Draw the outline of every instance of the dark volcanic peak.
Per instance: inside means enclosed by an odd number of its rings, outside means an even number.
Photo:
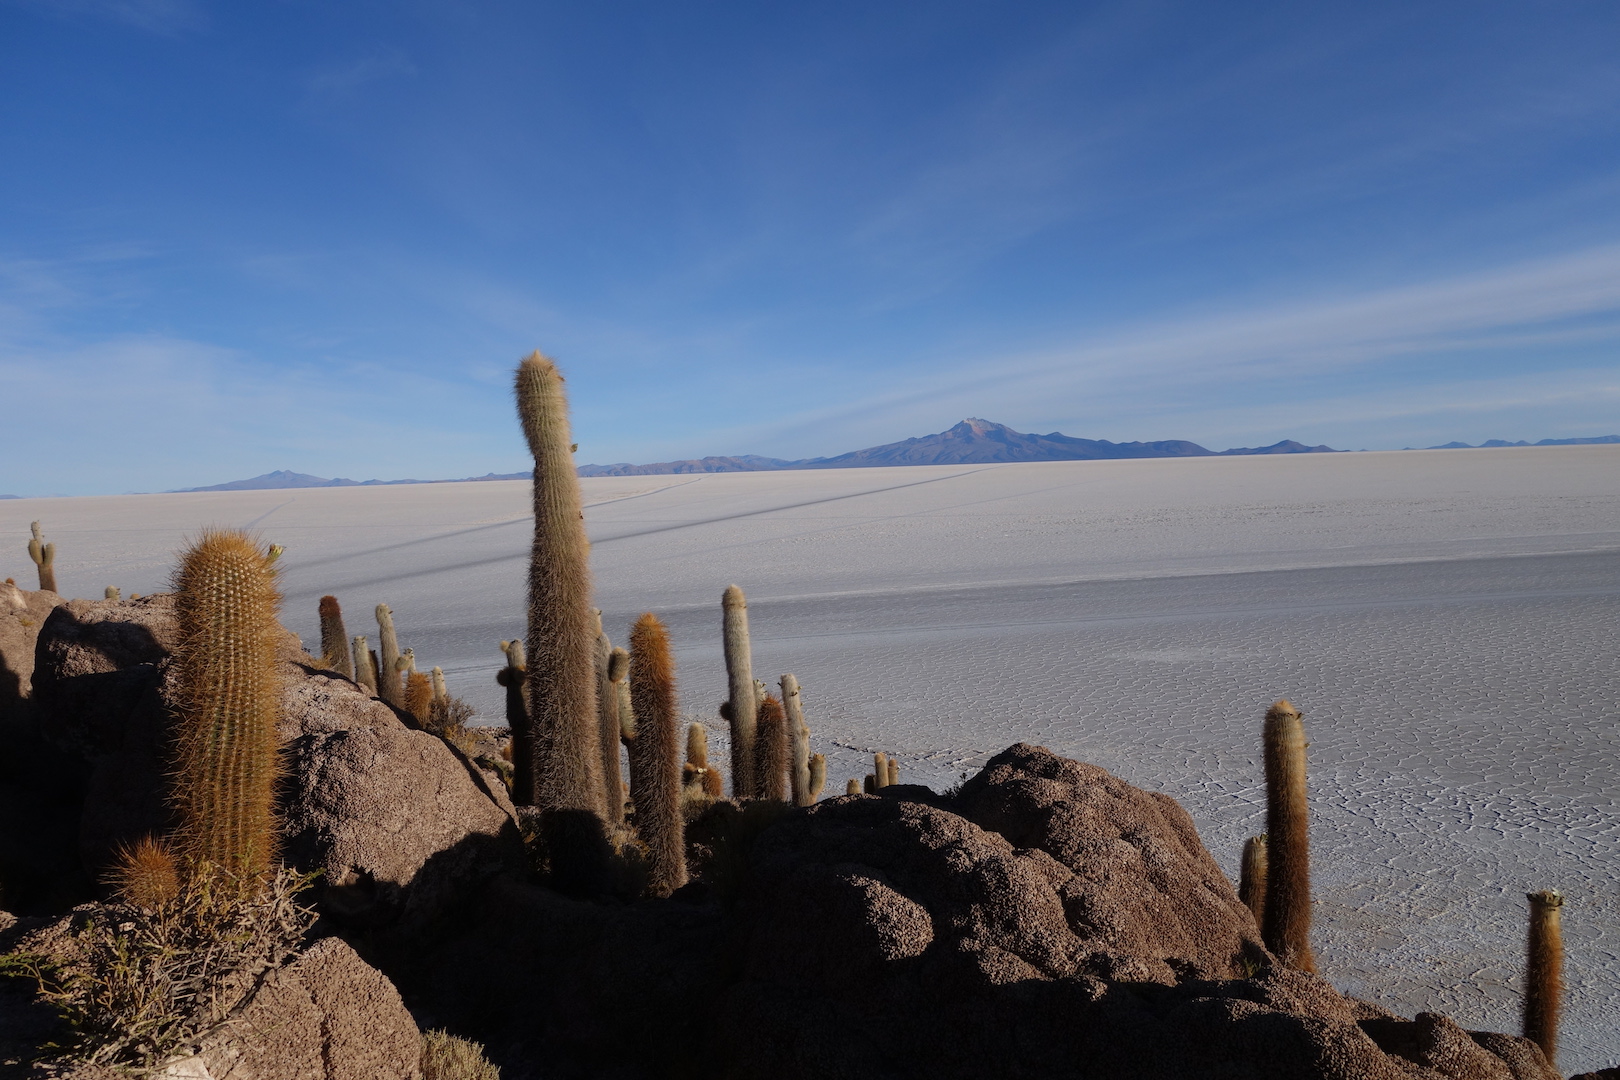
[[[1325,445],[1308,446],[1293,440],[1284,440],[1262,448],[1234,448],[1219,452],[1223,455],[1259,455],[1313,453],[1330,453],[1339,452]]]
[[[1159,457],[1208,456],[1212,453],[1198,444],[1180,440],[1120,443],[1071,437],[1055,432],[1043,435],[1021,433],[1002,424],[970,417],[944,432],[826,458],[794,463],[794,468],[834,468],[932,464],[953,464]]]

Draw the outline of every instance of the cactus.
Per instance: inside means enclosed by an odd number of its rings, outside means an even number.
[[[378,696],[386,703],[397,708],[403,708],[402,675],[399,665],[400,655],[391,609],[385,602],[377,605],[375,613],[379,628],[380,664],[378,668]]]
[[[891,755],[888,760],[887,766],[888,772],[885,786],[894,786],[899,784],[899,772],[898,757]]]
[[[792,803],[797,806],[808,806],[816,800],[811,788],[809,733],[803,714],[801,689],[794,675],[785,673],[780,680],[789,748]]]
[[[746,597],[740,588],[734,584],[727,587],[722,598],[724,653],[729,689],[726,717],[731,726],[732,793],[739,798],[757,797],[758,793],[754,772],[754,743],[758,704],[755,694],[756,685],[752,673]]]
[[[354,678],[357,684],[375,696],[378,692],[374,655],[369,648],[367,638],[363,636],[354,636],[352,646],[352,653],[355,666]]]
[[[404,693],[404,711],[420,725],[425,725],[431,714],[433,696],[431,679],[427,675],[414,671],[407,671]]]
[[[863,793],[863,782],[855,778],[851,778],[847,781],[846,788],[846,795],[858,795]]]
[[[862,793],[867,794],[876,794],[879,788],[875,775],[870,772],[863,777],[862,784]]]
[[[887,755],[877,751],[874,755],[874,770],[872,774],[874,792],[887,786],[889,782],[888,760]]]
[[[436,666],[431,669],[432,701],[435,708],[444,709],[448,703],[449,697],[442,667]]]
[[[811,756],[808,768],[809,779],[805,802],[799,805],[811,805],[818,799],[825,785],[826,779],[826,759],[823,754],[817,753]]]
[[[120,588],[115,586],[107,586],[104,591],[104,598],[109,601],[120,602],[122,598]]]
[[[497,681],[505,690],[505,711],[510,737],[508,749],[513,767],[512,798],[515,805],[534,805],[533,758],[532,730],[527,719],[524,686],[527,677],[526,658],[523,644],[520,640],[501,641],[500,646],[507,659],[507,665],[497,673]]]
[[[536,351],[518,366],[515,386],[518,410],[534,461],[533,484],[534,536],[529,567],[527,711],[534,737],[535,803],[545,809],[605,812],[604,784],[601,773],[593,650],[597,633],[590,595],[589,555],[562,378],[554,363]]]
[[[1264,729],[1264,753],[1268,802],[1267,825],[1268,881],[1262,933],[1265,946],[1285,963],[1309,974],[1318,972],[1309,941],[1311,911],[1306,778],[1306,741],[1300,713],[1286,700],[1278,700],[1266,713]]]
[[[634,712],[627,679],[629,659],[629,653],[624,648],[614,647],[609,658],[609,680],[612,686],[619,731],[619,742],[627,745],[635,736],[636,728]]]
[[[55,544],[44,542],[39,521],[33,521],[31,525],[31,538],[27,546],[28,553],[32,561],[36,563],[38,569],[39,589],[46,591],[57,592],[57,587],[54,572]]]
[[[774,695],[764,694],[759,703],[755,736],[755,772],[754,781],[758,798],[778,802],[786,802],[788,798],[788,740],[783,705]]]
[[[162,840],[147,835],[119,854],[110,882],[116,895],[125,902],[141,908],[154,909],[160,908],[178,897],[181,888],[180,863],[170,845]]]
[[[1243,848],[1238,892],[1239,898],[1251,911],[1257,924],[1264,925],[1264,912],[1267,884],[1268,856],[1266,835],[1249,837]]]
[[[264,551],[243,533],[209,530],[186,553],[174,581],[179,639],[173,654],[178,735],[174,793],[184,853],[199,862],[214,864],[235,875],[246,886],[270,871],[275,852],[274,788],[279,771],[277,725],[281,692],[277,645],[283,631],[275,618],[279,600],[274,573]]]
[[[618,689],[611,679],[614,648],[607,634],[602,632],[598,634],[594,656],[597,684],[598,733],[607,820],[612,826],[624,823],[624,788],[620,757],[621,735]]]
[[[1563,953],[1561,930],[1561,909],[1565,899],[1556,889],[1527,894],[1530,905],[1530,914],[1522,1021],[1522,1034],[1541,1048],[1549,1064],[1556,1068],[1556,1047],[1563,993],[1562,969]]]
[[[335,596],[327,595],[320,597],[318,608],[322,657],[332,670],[349,679],[355,678],[354,662],[350,652],[349,640],[343,620],[341,608]]]
[[[633,799],[637,832],[647,849],[650,866],[648,889],[654,896],[668,896],[687,882],[681,796],[674,664],[666,628],[651,612],[639,617],[631,630],[629,682],[640,729],[630,749]]]
[[[688,728],[686,763],[683,767],[683,796],[690,801],[701,799],[705,802],[720,798],[723,794],[723,784],[719,771],[708,759],[707,732],[702,724],[694,722]]]

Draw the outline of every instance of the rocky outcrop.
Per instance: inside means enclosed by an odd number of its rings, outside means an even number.
[[[0,728],[17,717],[30,694],[36,643],[41,627],[53,608],[64,602],[55,592],[23,590],[9,580],[0,581]]]
[[[1537,1047],[1511,1036],[1466,1032],[1439,1016],[1405,1019],[1342,995],[1323,979],[1284,968],[1260,944],[1256,926],[1175,802],[1039,748],[1020,744],[999,755],[954,798],[903,785],[768,816],[720,803],[693,831],[716,849],[706,878],[665,902],[628,905],[582,903],[532,885],[501,883],[469,919],[467,933],[401,965],[402,987],[423,1009],[490,1043],[511,1078],[700,1075],[724,1077],[1108,1078],[1221,1077],[1233,1080],[1556,1080]]]
[[[300,869],[322,873],[317,889],[325,912],[346,925],[405,928],[432,920],[491,875],[520,868],[526,862],[506,791],[441,739],[407,725],[399,714],[346,679],[318,669],[289,632],[279,653],[284,683],[281,734],[286,770],[280,799],[285,857]],[[77,768],[83,795],[78,824],[78,857],[91,876],[100,873],[122,844],[170,826],[167,797],[170,726],[168,655],[176,634],[172,596],[154,595],[131,601],[71,601],[51,612],[37,641],[35,726],[45,742]]]

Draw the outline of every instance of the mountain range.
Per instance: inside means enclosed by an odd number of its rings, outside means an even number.
[[[638,465],[628,463],[579,465],[578,475],[587,477],[928,465],[1143,458],[1257,455],[1339,452],[1325,445],[1307,446],[1291,439],[1258,448],[1240,447],[1217,452],[1186,440],[1118,443],[1074,437],[1055,432],[1042,435],[1019,432],[1005,425],[970,417],[943,432],[828,457],[788,460],[755,455],[717,456]],[[454,481],[329,479],[283,470],[248,479],[183,490],[187,492],[395,485],[442,482],[469,482],[529,479],[530,471],[462,478]],[[1544,439],[1536,443],[1489,440],[1482,447],[1539,446],[1620,443],[1620,435],[1590,438]],[[1476,448],[1464,443],[1456,442],[1428,449]]]

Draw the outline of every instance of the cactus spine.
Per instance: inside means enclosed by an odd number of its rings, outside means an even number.
[[[321,597],[318,604],[322,657],[338,674],[351,679],[355,677],[354,663],[350,652],[349,641],[344,624],[340,605],[335,596],[327,595]]]
[[[512,799],[515,805],[534,805],[533,763],[534,759],[532,730],[527,718],[524,685],[527,677],[526,658],[523,644],[520,640],[501,641],[500,646],[507,659],[507,665],[497,673],[497,682],[505,689],[505,711],[510,737],[510,759],[513,765]]]
[[[804,719],[801,690],[795,676],[785,673],[780,680],[790,754],[790,773],[792,802],[799,807],[809,805],[816,800],[811,790],[812,785],[809,746],[809,730]]]
[[[1522,1035],[1540,1046],[1549,1064],[1556,1068],[1556,1045],[1563,996],[1561,914],[1564,898],[1555,890],[1526,894],[1530,904],[1530,915],[1522,1022]]]
[[[54,574],[54,565],[55,547],[54,543],[46,543],[43,539],[40,522],[34,520],[31,524],[31,538],[27,547],[30,558],[36,565],[38,570],[39,588],[46,591],[57,592],[57,586]]]
[[[386,703],[397,708],[403,708],[402,677],[399,662],[401,658],[391,609],[385,602],[376,606],[375,613],[379,628],[380,664],[378,670],[378,696]]]
[[[209,530],[186,552],[175,578],[176,608],[180,637],[174,653],[178,731],[174,795],[185,853],[195,860],[220,866],[248,886],[270,870],[275,853],[274,788],[278,773],[277,723],[281,691],[277,644],[281,629],[275,617],[279,600],[274,573],[264,550],[240,532]]]
[[[598,635],[594,657],[597,682],[598,733],[607,817],[609,824],[622,824],[624,820],[624,791],[620,759],[621,731],[619,712],[618,690],[611,679],[613,647],[607,634],[603,632]]]
[[[758,798],[781,802],[788,801],[788,786],[789,751],[785,717],[782,704],[774,695],[764,694],[759,703],[755,736],[755,782]]]
[[[534,737],[534,803],[545,809],[605,812],[604,784],[601,775],[593,651],[597,634],[590,594],[589,554],[562,376],[552,361],[536,351],[519,364],[515,386],[518,411],[534,461],[533,483],[534,535],[529,569],[527,710]]]
[[[369,648],[367,638],[363,636],[355,636],[353,640],[353,656],[355,664],[355,681],[374,696],[378,693],[376,671],[373,661],[373,653]]]
[[[638,734],[631,747],[632,789],[637,831],[648,851],[650,865],[649,890],[654,896],[668,896],[687,882],[683,821],[680,808],[681,794],[675,676],[667,631],[658,618],[649,612],[640,617],[631,629],[629,681],[632,699],[640,722]]]
[[[1288,965],[1313,974],[1317,969],[1309,940],[1311,911],[1306,778],[1306,743],[1301,713],[1286,700],[1278,700],[1266,713],[1264,728],[1264,752],[1268,801],[1267,829],[1268,881],[1262,935],[1266,947]]]
[[[759,793],[754,773],[755,757],[754,743],[758,704],[755,694],[756,685],[752,673],[746,597],[740,588],[733,583],[724,591],[722,600],[724,653],[729,691],[727,718],[731,725],[731,754],[733,795],[739,798],[756,798]]]
[[[1247,838],[1243,849],[1240,875],[1239,898],[1251,911],[1257,924],[1263,925],[1267,883],[1268,861],[1267,838],[1263,835]]]

